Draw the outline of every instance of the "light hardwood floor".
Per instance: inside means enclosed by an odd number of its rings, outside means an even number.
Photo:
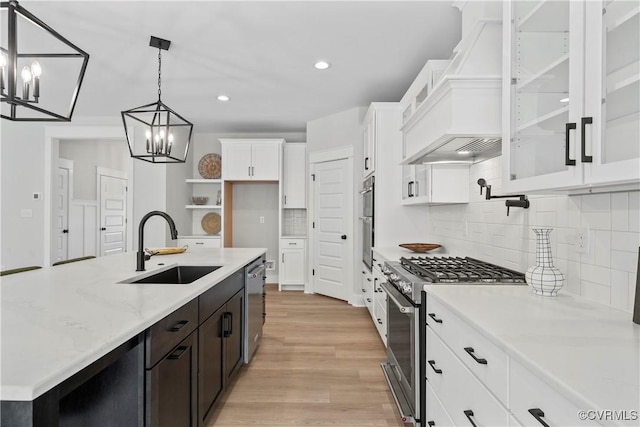
[[[251,426],[372,426],[377,427],[402,426],[380,367],[385,358],[385,350],[366,308],[355,308],[342,301],[318,295],[310,295],[299,292],[279,292],[268,284],[267,289],[267,320],[264,327],[264,337],[250,365],[243,369],[217,416],[208,427]]]

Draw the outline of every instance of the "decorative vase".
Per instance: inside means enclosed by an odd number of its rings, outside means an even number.
[[[525,274],[525,280],[533,289],[535,294],[545,296],[556,296],[558,291],[563,287],[565,279],[563,273],[553,265],[549,235],[553,229],[549,228],[532,228],[536,236],[536,265],[528,268]]]

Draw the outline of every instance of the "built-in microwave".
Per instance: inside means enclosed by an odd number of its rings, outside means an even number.
[[[374,188],[375,179],[373,176],[366,179],[363,184],[363,187],[360,193],[362,194],[362,215],[360,218],[362,225],[362,250],[363,262],[371,271],[373,262],[372,248],[374,244]]]

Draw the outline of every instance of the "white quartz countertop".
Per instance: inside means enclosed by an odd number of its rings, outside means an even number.
[[[489,339],[506,351],[510,357],[528,367],[548,384],[560,392],[579,408],[586,410],[640,410],[640,325],[632,323],[631,314],[564,293],[554,297],[543,297],[533,294],[528,286],[492,286],[432,285],[424,286],[429,298],[436,298],[455,312]]]
[[[267,249],[225,248],[221,249],[206,249],[180,254],[155,256],[146,262],[146,272],[136,272],[135,253],[127,253],[56,266],[2,277],[0,289],[0,400],[31,401],[100,358],[216,284],[264,253]],[[218,265],[223,267],[189,284],[180,285],[164,284],[123,284],[117,283],[136,276],[144,277],[176,264],[189,265]]]

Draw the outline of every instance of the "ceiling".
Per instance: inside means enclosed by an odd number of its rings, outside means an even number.
[[[162,54],[162,101],[193,123],[195,132],[304,132],[308,121],[376,101],[399,101],[427,59],[447,59],[460,39],[460,12],[447,1],[64,1],[24,1],[20,4],[90,55],[89,65],[73,117],[120,117],[120,111],[153,102],[157,99],[158,50],[149,46],[150,35],[171,40],[171,48]],[[316,70],[312,65],[322,58],[333,65],[325,71]],[[231,101],[221,102],[215,98],[221,94],[229,95]]]

